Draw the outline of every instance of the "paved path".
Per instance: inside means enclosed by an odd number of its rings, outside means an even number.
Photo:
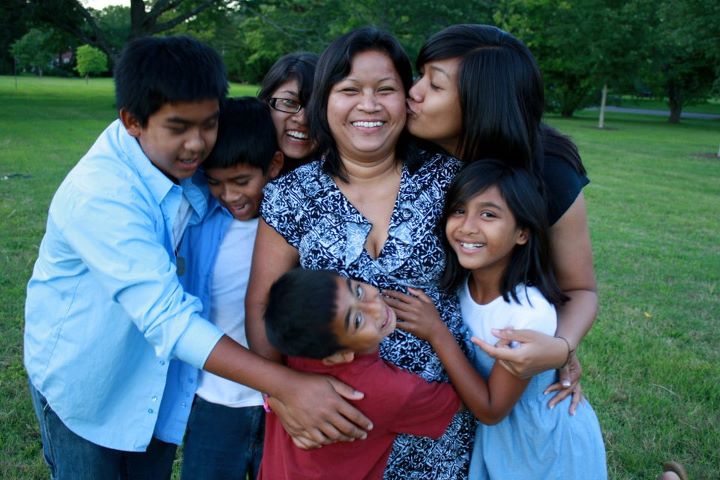
[[[670,112],[668,111],[620,107],[614,106],[606,106],[606,112],[612,112],[631,113],[649,115],[669,117]],[[681,118],[686,119],[720,120],[720,114],[693,113],[683,111],[681,114]],[[599,107],[591,107],[586,110],[599,110]]]

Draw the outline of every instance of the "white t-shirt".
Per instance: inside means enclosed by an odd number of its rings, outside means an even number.
[[[470,296],[467,278],[458,291],[463,322],[470,328],[474,336],[494,345],[499,339],[490,333],[493,328],[498,329],[509,327],[516,329],[532,329],[551,336],[555,334],[557,323],[557,314],[554,306],[547,301],[536,287],[527,287],[523,284],[516,286],[516,292],[520,303],[516,303],[510,296],[510,302],[506,302],[501,296],[486,304],[479,304]]]
[[[244,303],[249,277],[254,243],[259,219],[240,221],[233,219],[219,247],[214,267],[211,288],[211,306],[210,317],[211,321],[233,339],[246,347],[248,345],[245,333],[245,316]],[[200,397],[210,402],[231,407],[242,407],[262,405],[263,401],[260,393],[245,386],[220,377],[202,370],[197,393]]]

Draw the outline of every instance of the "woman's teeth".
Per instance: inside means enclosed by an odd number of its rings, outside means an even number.
[[[380,127],[384,125],[384,122],[380,121],[359,121],[355,122],[352,122],[352,125],[356,127],[371,128],[376,127]]]

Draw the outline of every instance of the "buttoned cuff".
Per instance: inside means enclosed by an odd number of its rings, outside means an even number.
[[[220,339],[224,334],[220,329],[208,321],[197,315],[193,315],[193,318],[185,331],[176,343],[174,355],[177,359],[181,360],[199,369],[202,369],[208,357]]]

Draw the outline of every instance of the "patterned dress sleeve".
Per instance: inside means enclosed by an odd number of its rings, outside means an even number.
[[[311,176],[308,167],[314,164],[309,164],[295,170],[267,184],[264,189],[264,196],[260,209],[260,214],[264,221],[279,233],[289,244],[298,249],[306,226],[303,206],[307,204],[306,191],[303,187],[303,182]]]

